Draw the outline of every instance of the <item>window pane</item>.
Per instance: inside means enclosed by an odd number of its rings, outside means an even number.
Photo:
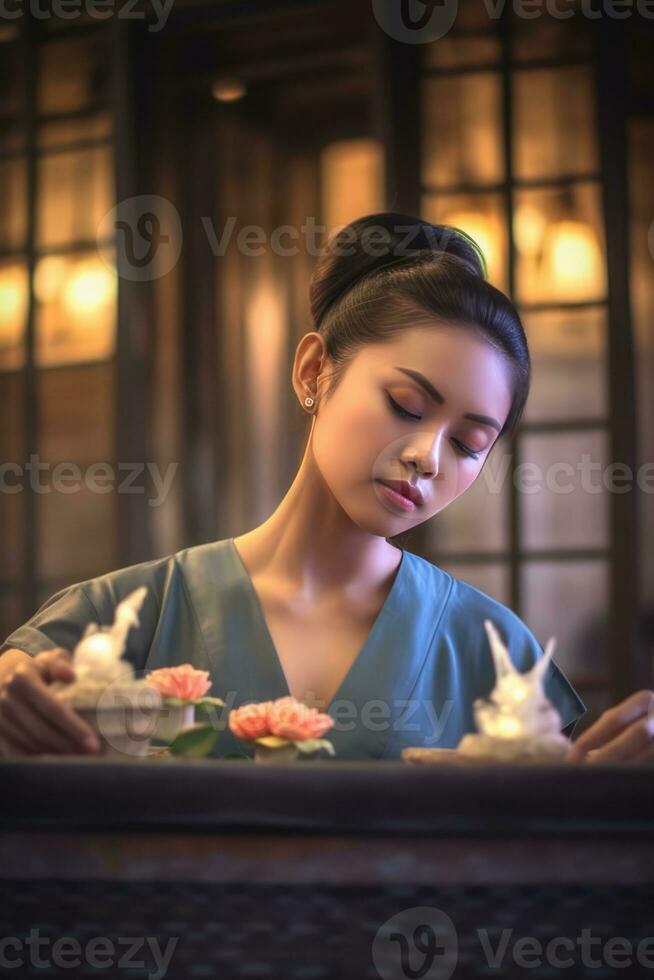
[[[24,546],[24,507],[26,495],[26,486],[24,464],[24,376],[19,373],[5,373],[0,376],[0,462],[5,466],[0,495],[0,539],[2,543],[2,559],[0,563],[0,582],[16,582],[23,573]],[[18,492],[13,491],[17,486]]]
[[[629,184],[631,196],[630,219],[630,243],[631,247],[630,280],[633,315],[637,380],[639,437],[639,454],[642,461],[651,465],[654,458],[654,330],[654,277],[652,273],[654,253],[654,175],[652,169],[652,148],[654,144],[654,120],[642,118],[629,124]],[[639,496],[641,531],[641,570],[643,582],[643,597],[650,605],[654,605],[654,492],[642,492]]]
[[[516,178],[528,179],[594,172],[598,166],[593,80],[590,67],[569,68],[517,71],[513,73],[514,113],[514,166]]]
[[[0,371],[17,370],[23,366],[25,359],[25,329],[28,300],[28,279],[26,266],[22,263],[8,261],[0,262]]]
[[[38,140],[40,148],[46,148],[56,145],[61,145],[83,140],[100,139],[109,139],[112,134],[112,116],[108,113],[101,113],[85,118],[52,121],[41,124],[38,133]]]
[[[472,236],[482,249],[487,263],[489,281],[502,290],[507,290],[507,243],[505,211],[501,194],[476,193],[472,194],[436,194],[424,196],[422,210],[426,220],[436,223],[452,225],[465,231]]]
[[[602,310],[584,310],[549,311],[525,313],[522,318],[528,340],[532,362],[532,384],[524,416],[525,420],[538,421],[576,418],[603,419],[609,415],[606,369],[606,313]]]
[[[524,619],[543,647],[553,634],[557,641],[553,657],[574,683],[575,675],[588,674],[600,678],[608,674],[608,619],[609,597],[608,563],[599,561],[589,562],[525,562],[522,569]]]
[[[71,112],[95,104],[108,102],[108,88],[110,80],[109,55],[106,38],[92,34],[82,38],[54,40],[39,46],[41,60],[38,75],[37,105],[39,114]]]
[[[322,213],[328,233],[351,222],[363,214],[372,214],[383,210],[384,194],[384,152],[380,142],[371,138],[333,141],[323,149],[320,156],[320,175],[322,199]]]
[[[499,74],[489,72],[443,78],[427,78],[422,83],[423,139],[422,154],[422,180],[426,185],[449,186],[465,183],[492,183],[503,179],[504,171],[501,137],[501,95]]]
[[[107,147],[96,147],[79,151],[56,153],[40,158],[38,170],[39,190],[37,216],[38,244],[42,247],[95,238],[99,224],[113,205],[112,150]]]
[[[589,182],[583,182],[559,189],[523,190],[517,192],[514,219],[514,234],[517,252],[516,277],[518,300],[525,303],[561,303],[602,300],[606,294],[605,243],[598,184]]]
[[[510,485],[506,461],[502,457],[503,450],[500,443],[492,452],[487,462],[476,480],[464,493],[429,522],[429,535],[430,548],[439,554],[467,552],[489,552],[505,550],[508,546],[508,495]]]
[[[69,474],[61,482],[70,489],[66,493],[49,485],[48,490],[37,495],[37,525],[39,538],[38,561],[38,576],[43,579],[64,578],[70,583],[110,571],[118,565],[117,549],[116,500],[114,487],[109,493],[99,493],[86,487],[84,474],[77,480]]]
[[[523,441],[522,463],[527,465],[516,469],[515,478],[520,498],[522,546],[526,549],[558,549],[604,547],[608,545],[608,492],[605,482],[619,488],[624,485],[620,472],[610,473],[607,469],[608,446],[606,433],[600,432],[573,432],[569,434],[525,434]]]
[[[0,160],[0,243],[4,250],[17,250],[25,247],[26,239],[26,217],[27,213],[26,190],[26,164],[24,159],[19,157],[12,159]]]
[[[591,55],[591,41],[590,30],[595,22],[587,19],[580,10],[574,16],[554,19],[547,16],[540,6],[540,17],[526,17],[514,16],[511,23],[512,55],[514,59],[531,61],[547,58],[585,58]],[[572,5],[566,4],[566,9]]]
[[[510,605],[510,596],[509,571],[506,563],[468,563],[445,560],[435,562],[448,573],[485,593],[505,605]]]
[[[500,44],[497,38],[490,36],[459,36],[451,33],[435,41],[424,45],[423,50],[424,59],[423,68],[444,68],[488,64],[497,64],[500,59]]]
[[[117,274],[95,253],[76,253],[66,256],[49,256],[40,260],[35,270],[35,291],[37,302],[36,331],[36,362],[41,368],[86,361],[107,359],[113,355],[115,346]]]
[[[18,30],[15,25],[0,26],[0,117],[3,121],[8,117],[17,117],[23,112],[22,91],[23,76],[20,43],[18,37]]]
[[[90,463],[97,461],[112,462],[114,447],[114,415],[113,411],[114,371],[113,363],[86,367],[41,370],[38,374],[39,438],[39,454],[42,459],[53,464],[63,461]]]

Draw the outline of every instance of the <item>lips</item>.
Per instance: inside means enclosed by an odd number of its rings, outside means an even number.
[[[406,481],[384,480],[377,481],[382,483],[399,493],[413,502],[417,506],[421,506],[423,502],[423,494],[417,486],[413,486]]]

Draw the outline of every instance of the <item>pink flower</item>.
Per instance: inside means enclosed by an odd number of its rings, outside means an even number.
[[[276,700],[272,705],[267,716],[271,733],[283,737],[293,740],[298,740],[321,737],[334,723],[334,719],[327,714],[319,712],[316,708],[310,708],[290,695]]]
[[[194,668],[191,664],[187,663],[178,666],[161,668],[152,671],[146,675],[146,679],[151,686],[155,687],[163,698],[170,697],[186,701],[192,701],[202,698],[211,687],[210,672]]]
[[[286,696],[275,700],[246,705],[230,711],[228,723],[231,730],[237,737],[244,739],[254,739],[269,735],[275,735],[292,741],[321,737],[334,723],[334,719],[328,715],[308,706],[291,696]]]
[[[247,740],[261,737],[270,734],[268,719],[268,711],[273,702],[270,701],[244,705],[230,711],[228,721],[229,728],[236,737]]]

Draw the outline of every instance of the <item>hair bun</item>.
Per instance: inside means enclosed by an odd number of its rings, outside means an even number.
[[[462,230],[451,226],[430,223],[414,216],[393,212],[381,212],[362,217],[338,230],[328,241],[325,253],[320,259],[311,281],[310,300],[314,322],[318,327],[327,310],[363,277],[390,268],[429,260],[439,255],[448,254],[463,262],[469,273],[482,279],[486,279],[486,267],[483,254],[475,241]]]

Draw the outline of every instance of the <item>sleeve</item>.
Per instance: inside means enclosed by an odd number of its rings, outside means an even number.
[[[141,585],[146,585],[148,590],[139,614],[139,625],[128,632],[124,654],[136,670],[143,670],[160,617],[160,606],[162,585],[174,564],[165,559],[128,567],[71,585],[53,594],[28,621],[9,635],[0,648],[0,655],[10,648],[17,648],[33,656],[54,647],[62,647],[71,651],[82,636],[88,623],[95,623],[106,628],[113,623],[117,606],[128,594]]]
[[[27,622],[12,632],[0,647],[0,655],[10,648],[16,648],[33,656],[55,647],[61,647],[71,651],[81,637],[88,623],[92,622],[99,623],[98,612],[81,585],[73,585],[57,592],[47,600]]]

